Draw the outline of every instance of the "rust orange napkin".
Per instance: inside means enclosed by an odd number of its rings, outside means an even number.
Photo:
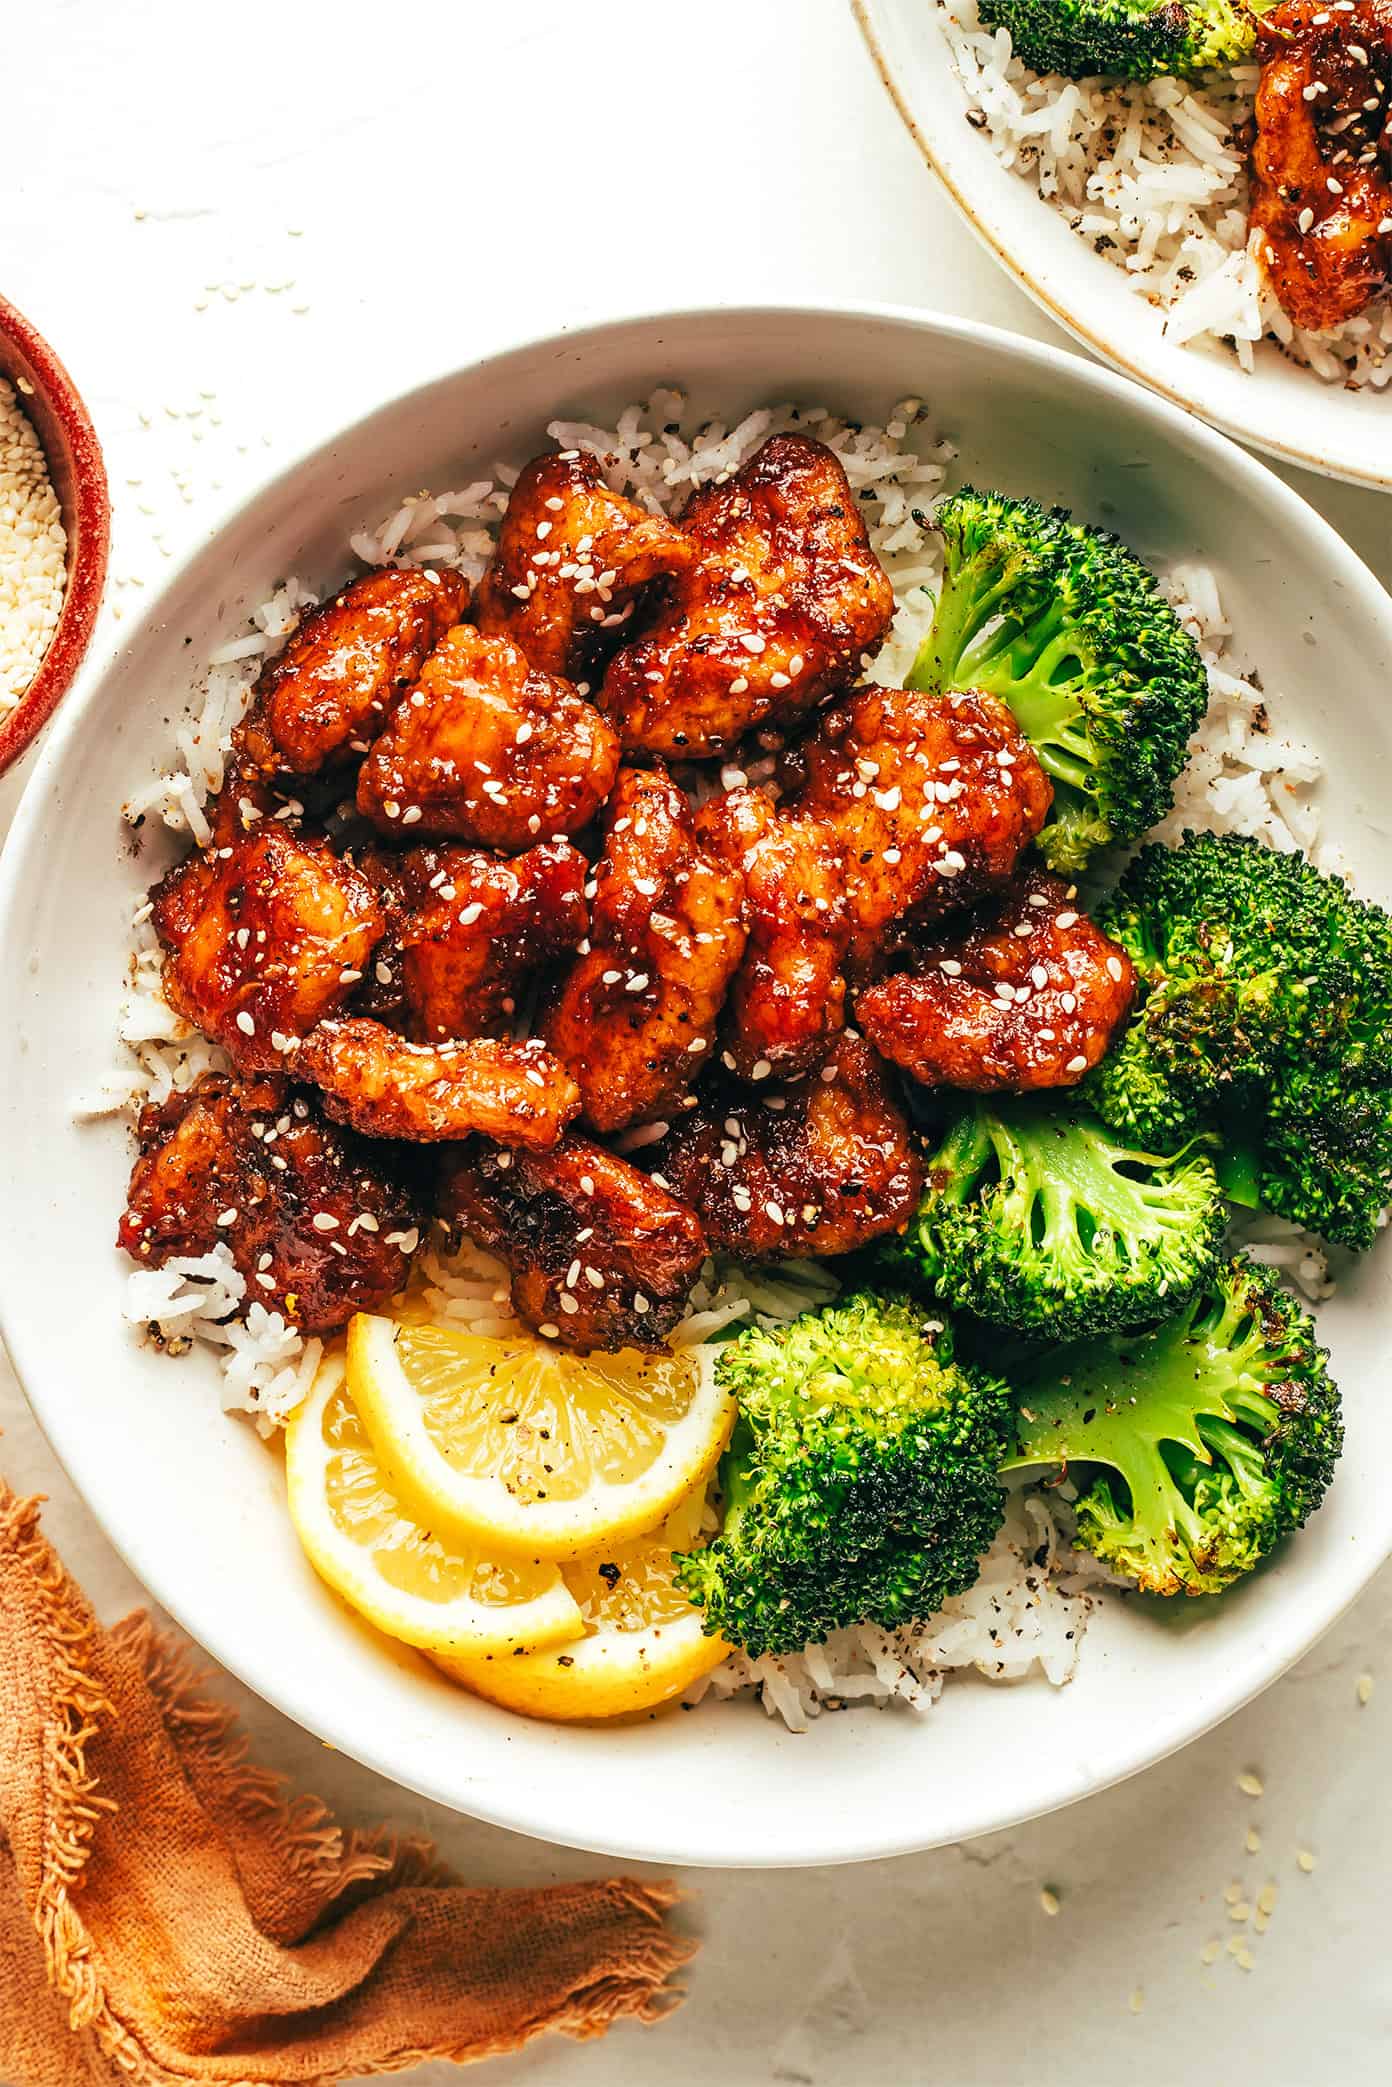
[[[0,2078],[10,2087],[82,2087],[199,2081],[261,2087],[337,2081],[440,2058],[462,2061],[511,2051],[545,2028],[592,2036],[623,2016],[653,2021],[674,2001],[670,1978],[693,1948],[666,1925],[672,1889],[620,1878],[534,1890],[474,1890],[455,1883],[435,1865],[429,1845],[342,1829],[314,1798],[287,1799],[279,1779],[251,1764],[228,1711],[202,1698],[184,1655],[138,1614],[104,1629],[40,1532],[37,1500],[17,1498],[0,1480]]]

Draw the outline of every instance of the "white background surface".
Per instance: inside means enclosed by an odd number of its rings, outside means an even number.
[[[0,288],[45,330],[84,390],[106,448],[117,512],[106,637],[175,552],[295,449],[386,393],[501,343],[626,308],[818,295],[930,304],[1041,335],[1048,331],[949,215],[882,95],[842,0],[445,1],[433,9],[254,0],[214,12],[169,0],[48,0],[5,21],[5,177]],[[855,1869],[784,1874],[690,1873],[684,1919],[705,1937],[685,2009],[659,2033],[620,2031],[597,2045],[541,2044],[492,2075],[579,2087],[693,2083],[941,2081],[952,2087],[1038,2086],[1114,2071],[1138,2087],[1189,2077],[1268,2087],[1385,2076],[1392,1994],[1384,1927],[1392,1838],[1384,1770],[1392,1721],[1392,1578],[1385,1574],[1342,1625],[1268,1696],[1179,1758],[1082,1807],[971,1847]],[[357,1818],[388,1816],[429,1833],[471,1879],[513,1882],[586,1873],[592,1862],[434,1811],[330,1754],[256,1704],[245,1704],[260,1752]],[[55,1467],[0,1357],[0,1468],[15,1487],[49,1491],[48,1529],[105,1614],[120,1614],[140,1593]],[[1293,478],[1389,580],[1391,505],[1376,496]],[[1270,1878],[1280,1898],[1260,1938],[1230,1919],[1224,1891],[1238,1881],[1251,1901]],[[1201,1952],[1246,1932],[1255,1969]],[[1259,1800],[1236,1788],[1248,1768],[1265,1780]],[[0,784],[2,826],[22,777]],[[1057,1919],[1040,1909],[1045,1883],[1063,1900]],[[408,2076],[441,2087],[446,2067]],[[1381,1683],[1360,1708],[1357,1679]]]

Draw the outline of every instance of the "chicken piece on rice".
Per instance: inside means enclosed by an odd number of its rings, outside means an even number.
[[[237,765],[250,776],[308,775],[330,762],[366,752],[390,711],[445,632],[463,616],[470,600],[467,583],[454,571],[380,569],[364,574],[326,603],[308,612],[283,650],[260,677],[251,708],[233,736]]]
[[[550,999],[540,1024],[546,1041],[579,1081],[585,1119],[594,1130],[610,1133],[678,1108],[714,1048],[717,1020],[745,946],[742,877],[698,845],[689,801],[662,769],[622,771],[607,808],[603,853],[593,879],[589,945]]]
[[[366,855],[362,865],[378,890],[389,924],[355,1006],[379,1014],[397,1014],[414,1040],[429,1043],[507,1033],[522,995],[538,968],[577,949],[589,925],[584,889],[590,864],[568,841],[545,842],[513,858],[449,845]]]
[[[322,1023],[295,1053],[295,1074],[320,1088],[326,1113],[370,1137],[427,1142],[459,1140],[478,1132],[503,1143],[544,1149],[554,1144],[579,1109],[579,1089],[569,1074],[537,1040],[505,1041],[483,1038],[437,1045],[413,1043],[372,1018],[356,1017]]]
[[[1256,249],[1272,289],[1293,323],[1312,332],[1333,328],[1361,313],[1392,286],[1392,0],[1287,0],[1257,22],[1257,52],[1263,67],[1256,95],[1250,224],[1258,236]]]
[[[660,1347],[680,1319],[709,1249],[696,1213],[627,1161],[573,1132],[546,1154],[467,1147],[449,1157],[442,1174],[437,1206],[440,1215],[502,1258],[510,1269],[512,1303],[520,1319],[570,1347],[583,1350]]]
[[[523,470],[511,494],[492,560],[475,594],[474,619],[481,632],[513,638],[533,667],[558,676],[589,678],[632,616],[641,590],[655,580],[686,570],[695,555],[693,541],[667,518],[652,515],[606,486],[598,460],[588,452],[571,451],[538,457]]]
[[[876,1049],[922,1082],[982,1092],[1022,1092],[1075,1085],[1103,1056],[1130,1007],[1136,978],[1130,958],[1079,910],[1076,889],[1041,869],[1031,871],[1004,897],[984,908],[970,926],[920,949],[911,970],[882,980],[859,995],[855,1016]]]
[[[287,1054],[319,1021],[347,1002],[385,928],[383,913],[369,882],[349,858],[335,855],[325,842],[292,834],[278,822],[264,821],[226,844],[189,857],[166,876],[153,893],[153,921],[167,954],[163,977],[165,995],[176,1011],[223,1047],[242,1071],[285,1070]]]
[[[1004,703],[978,692],[948,695],[866,686],[824,713],[816,729],[782,764],[791,808],[818,816],[829,825],[845,849],[848,898],[852,919],[852,960],[860,975],[872,975],[883,960],[892,923],[961,908],[1010,878],[1021,852],[1043,826],[1053,797],[1051,785]]]
[[[647,632],[616,655],[604,676],[601,705],[619,728],[624,746],[679,758],[710,756],[732,748],[750,729],[791,720],[806,712],[880,649],[894,614],[893,590],[870,545],[865,523],[839,460],[826,446],[803,435],[775,435],[729,480],[697,489],[680,520],[698,549],[695,562],[664,585],[662,605]]]
[[[876,1055],[855,1032],[844,1032],[822,1070],[791,1088],[748,1095],[719,1080],[701,1092],[698,1109],[685,1115],[658,1152],[661,1179],[696,1209],[712,1246],[748,1260],[845,1254],[890,1231],[902,1231],[916,1208],[924,1185],[924,1167]]]
[[[326,1123],[315,1101],[280,1078],[207,1074],[190,1089],[142,1110],[138,1125],[139,1150],[118,1235],[119,1244],[140,1264],[155,1267],[226,1245],[247,1286],[243,1309],[257,1301],[307,1335],[339,1329],[355,1311],[375,1309],[404,1285],[423,1219],[416,1197],[399,1176],[398,1155]]]
[[[812,816],[784,817],[764,791],[740,787],[709,801],[697,816],[696,833],[701,844],[744,877],[748,945],[732,984],[722,1024],[721,1043],[726,1066],[746,1079],[795,1077],[819,1065],[842,1026],[845,988],[841,969],[851,934],[842,843],[825,823]]]
[[[514,642],[459,625],[430,654],[410,695],[400,704],[359,771],[356,801],[360,812],[384,832],[414,838],[455,837],[509,853],[520,852],[537,840],[576,833],[590,823],[608,795],[619,767],[618,741],[610,725],[564,681],[532,668]]]

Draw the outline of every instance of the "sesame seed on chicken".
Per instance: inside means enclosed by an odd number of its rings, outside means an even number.
[[[382,832],[403,838],[454,837],[510,853],[522,851],[538,839],[577,833],[590,823],[608,796],[618,769],[618,742],[610,725],[566,682],[532,667],[510,638],[485,636],[469,626],[456,626],[428,658],[410,695],[399,705],[359,771],[356,808]]]
[[[870,545],[866,524],[839,461],[828,447],[804,435],[775,435],[727,481],[698,488],[682,513],[681,526],[697,547],[696,560],[665,583],[662,604],[646,632],[616,655],[605,675],[599,702],[620,732],[625,750],[646,750],[671,758],[709,757],[731,748],[755,726],[800,717],[879,650],[895,611],[892,588]]]
[[[906,1225],[923,1191],[924,1168],[878,1057],[857,1034],[846,1031],[820,1072],[791,1087],[752,1094],[717,1079],[702,1090],[698,1107],[683,1117],[657,1153],[662,1179],[697,1211],[713,1246],[747,1259],[841,1255]]]
[[[304,775],[365,750],[438,641],[467,610],[470,590],[458,572],[387,569],[370,571],[306,614],[283,650],[260,677],[250,711],[234,733],[234,756],[250,776]]]
[[[546,1154],[469,1146],[450,1156],[441,1177],[437,1206],[441,1215],[505,1261],[510,1271],[513,1308],[528,1325],[554,1327],[560,1344],[582,1350],[660,1347],[680,1318],[709,1249],[697,1214],[625,1159],[572,1131]]]
[[[790,808],[820,817],[843,844],[852,927],[851,962],[859,976],[880,969],[896,925],[958,909],[1009,878],[1023,849],[1042,827],[1052,799],[1051,785],[1004,703],[978,693],[941,695],[871,686],[855,692],[824,714],[814,732],[782,765]]]
[[[225,1050],[242,1071],[286,1070],[287,1057],[315,1025],[347,1002],[385,928],[383,914],[370,884],[349,858],[336,856],[326,842],[292,834],[280,823],[265,821],[247,834],[187,858],[167,875],[153,893],[153,922],[167,953],[163,989],[172,1007]]]
[[[598,461],[591,453],[571,451],[537,458],[522,471],[509,499],[494,555],[475,596],[474,619],[482,633],[511,637],[534,668],[558,676],[587,679],[614,650],[618,633],[628,629],[642,590],[656,580],[684,571],[696,555],[693,541],[667,518],[653,515],[606,487]]]
[[[855,1017],[880,1053],[924,1083],[982,1092],[1020,1092],[1073,1085],[1100,1060],[1129,1009],[1135,988],[1135,970],[1126,952],[1102,933],[1079,908],[1076,889],[1042,869],[1032,869],[1003,897],[986,905],[969,924],[921,946],[910,969],[873,984],[858,997]]]
[[[403,1288],[420,1234],[421,1207],[400,1151],[356,1137],[326,1122],[316,1100],[281,1077],[208,1074],[191,1087],[141,1111],[138,1127],[139,1150],[118,1235],[119,1244],[142,1265],[158,1267],[175,1258],[204,1255],[222,1243],[247,1283],[247,1301],[277,1312],[307,1335],[339,1329],[356,1310],[372,1309]]]
[[[745,947],[742,877],[699,846],[688,798],[662,769],[622,771],[606,809],[604,849],[592,881],[590,948],[579,956],[543,1011],[541,1034],[579,1083],[586,1123],[599,1132],[613,1132],[680,1107],[714,1048],[718,1017]]]

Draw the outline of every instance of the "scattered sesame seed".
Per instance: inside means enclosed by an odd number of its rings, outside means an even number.
[[[1296,1859],[1299,1869],[1306,1874],[1312,1873],[1316,1866],[1316,1857],[1313,1852],[1305,1848],[1298,1850]]]
[[[1366,1706],[1370,1701],[1374,1691],[1374,1678],[1371,1673],[1365,1672],[1358,1677],[1356,1688],[1357,1699],[1360,1706]]]
[[[1250,1854],[1258,1854],[1261,1849],[1261,1837],[1256,1828],[1248,1828],[1245,1838],[1246,1851]]]
[[[1143,1988],[1138,1986],[1131,1993],[1129,2003],[1130,2012],[1134,2015],[1138,2015],[1143,2011],[1145,1999]]]
[[[1237,1779],[1237,1787],[1244,1795],[1254,1798],[1260,1798],[1264,1793],[1264,1785],[1260,1776],[1253,1771],[1248,1770],[1241,1773]]]
[[[1041,1909],[1046,1916],[1053,1917],[1058,1915],[1061,1909],[1061,1902],[1059,1896],[1052,1888],[1044,1887],[1040,1893],[1040,1903]]]
[[[1065,1069],[1070,1074],[1086,1072],[1088,1065],[1086,1055],[1078,1054],[1067,1062]]]
[[[1217,1961],[1222,1952],[1222,1942],[1218,1939],[1211,1939],[1205,1945],[1200,1954],[1200,1962],[1209,1967]]]
[[[255,1033],[255,1023],[253,1017],[245,1010],[238,1010],[235,1019],[237,1028],[245,1035],[252,1037]]]

